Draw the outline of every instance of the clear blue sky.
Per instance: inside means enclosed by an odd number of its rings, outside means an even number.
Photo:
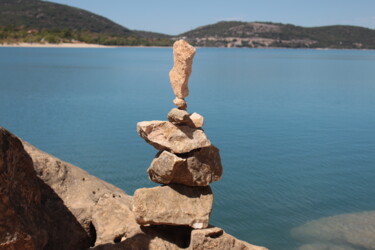
[[[131,29],[151,31],[175,35],[203,25],[210,24],[224,20],[257,21],[268,21],[295,24],[308,27],[338,24],[344,24],[362,26],[375,29],[375,0],[231,0],[187,0],[183,1],[179,0],[134,0],[130,1],[122,0],[51,0],[51,1],[85,9],[108,18],[117,23]]]

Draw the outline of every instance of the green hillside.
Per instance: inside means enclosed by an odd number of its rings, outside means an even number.
[[[0,42],[48,42],[53,43],[78,41],[83,42],[110,45],[170,45],[172,43],[167,35],[138,31],[133,31],[115,23],[106,18],[81,9],[59,4],[37,0],[0,0]]]
[[[67,29],[100,33],[106,33],[114,35],[129,35],[133,32],[113,22],[108,19],[94,14],[84,10],[64,5],[36,0],[0,0],[0,24],[3,26],[24,26],[39,29]]]
[[[287,24],[264,22],[246,22],[232,21],[230,22],[219,22],[215,24],[203,26],[179,35],[185,38],[197,46],[246,47],[280,47],[303,48],[350,48],[375,49],[375,30],[361,27],[340,25],[308,28]]]
[[[20,42],[41,43],[60,43],[81,42],[108,45],[127,45],[134,46],[138,45],[151,46],[171,46],[176,39],[184,38],[196,46],[217,47],[253,47],[314,48],[340,48],[375,49],[375,30],[361,27],[341,25],[309,28],[286,24],[266,22],[242,22],[238,21],[224,22],[203,26],[174,37],[164,34],[152,32],[132,30],[124,27],[106,18],[81,9],[45,1],[37,0],[0,0],[0,43],[16,43]]]

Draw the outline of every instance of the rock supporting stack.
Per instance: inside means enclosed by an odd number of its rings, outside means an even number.
[[[168,114],[168,121],[146,121],[137,123],[137,131],[142,138],[159,151],[147,171],[151,180],[164,185],[152,188],[137,189],[134,195],[133,209],[138,225],[183,225],[198,229],[207,228],[213,203],[213,195],[209,186],[211,182],[220,180],[222,173],[222,168],[219,150],[213,146],[202,129],[204,122],[204,117],[196,113],[189,114],[186,110],[187,106],[185,99],[189,95],[188,80],[192,70],[192,63],[196,50],[184,40],[180,40],[174,43],[174,66],[169,75],[172,87],[176,97],[173,102],[178,107],[172,109]]]

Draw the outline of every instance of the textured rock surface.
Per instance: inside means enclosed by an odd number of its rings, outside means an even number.
[[[47,227],[47,219],[42,210],[41,197],[41,193],[38,180],[36,176],[31,158],[25,151],[19,139],[0,126],[0,249],[41,249],[46,246],[48,241]]]
[[[184,40],[180,40],[175,42],[173,46],[174,56],[174,66],[169,74],[172,87],[175,94],[178,98],[184,98],[188,96],[189,92],[188,87],[188,83],[189,77],[192,71],[192,63],[195,53],[195,48],[190,45]]]
[[[166,121],[146,121],[137,123],[137,131],[139,135],[143,138],[150,144],[159,150],[169,150],[175,153],[186,153],[198,148],[207,147],[211,145],[211,143],[208,139],[203,130],[199,129],[192,128],[188,126],[184,125],[175,125],[170,122]]]
[[[168,120],[174,124],[185,124],[190,122],[190,119],[189,114],[187,111],[175,108],[168,113]]]
[[[158,226],[153,226],[141,227],[140,231],[132,237],[122,239],[122,241],[116,244],[106,244],[100,245],[92,249],[99,250],[149,250],[169,250],[188,249],[190,242],[190,237],[192,229],[190,227],[182,226],[172,226],[160,225]]]
[[[173,101],[173,102],[179,109],[186,110],[187,108],[187,104],[185,100],[181,98],[176,97]]]
[[[118,242],[123,238],[130,238],[137,234],[141,232],[139,225],[135,222],[135,218],[132,211],[131,212],[130,207],[129,201],[127,196],[114,196],[108,193],[100,197],[97,203],[92,210],[92,223],[96,230],[96,240],[95,245]]]
[[[190,120],[194,127],[199,128],[203,127],[204,123],[204,118],[203,116],[199,114],[194,112],[194,113],[191,114],[189,118],[190,118]]]
[[[230,249],[239,250],[267,250],[266,248],[253,245],[237,239],[223,231],[222,229],[215,227],[193,230],[189,227],[177,226],[163,226],[154,226],[142,227],[142,233],[136,235],[117,244],[107,244],[92,248],[96,250],[119,250],[126,249],[137,250],[141,249],[174,250],[182,249],[193,250],[203,250],[207,249],[216,250],[232,250]]]
[[[243,241],[239,240],[232,236],[226,233],[220,228],[216,227],[210,228],[197,230],[193,230],[191,236],[191,240],[190,244],[189,249],[199,250],[214,249],[249,250],[266,250],[266,248],[253,245]]]
[[[136,190],[134,194],[133,209],[136,219],[139,224],[146,225],[146,224],[157,225],[163,224],[168,225],[186,225],[195,228],[204,228],[208,226],[209,217],[212,209],[213,197],[210,187],[189,187],[175,184],[168,186],[162,186],[151,188],[143,188]]]
[[[186,162],[186,159],[181,158],[167,151],[162,151],[161,153],[160,151],[152,162],[149,169],[147,171],[151,180],[157,183],[166,184],[173,183],[173,179],[176,174],[177,171],[178,174],[181,170],[182,165]]]
[[[32,249],[86,249],[95,244],[94,249],[103,249],[107,250],[118,249],[200,249],[199,246],[206,245],[207,239],[202,237],[202,242],[198,244],[198,238],[194,236],[194,243],[192,243],[192,228],[185,226],[140,226],[136,223],[134,214],[131,210],[132,198],[119,189],[99,179],[76,167],[44,152],[19,139],[0,127],[0,249],[14,250],[23,249],[27,250]],[[227,239],[234,244],[232,238]],[[24,149],[32,156],[31,159]],[[223,246],[227,245],[224,241]]]
[[[81,169],[44,152],[23,141],[25,148],[32,158],[34,163],[34,167],[39,178],[43,181],[50,192],[45,194],[48,205],[51,209],[51,213],[57,218],[61,217],[61,226],[60,231],[53,232],[54,235],[68,235],[69,238],[50,247],[50,249],[76,249],[85,248],[103,243],[113,242],[121,235],[132,235],[139,228],[130,209],[131,207],[132,198],[120,189],[93,176]],[[120,217],[122,223],[117,223]],[[51,197],[51,193],[54,193],[54,198]]]
[[[185,154],[180,157],[166,151],[158,154],[151,164],[148,173],[151,180],[158,183],[165,184],[175,183],[190,186],[208,186],[211,182],[220,180],[223,171],[219,151],[217,148],[212,145],[211,146],[195,150],[187,154]]]

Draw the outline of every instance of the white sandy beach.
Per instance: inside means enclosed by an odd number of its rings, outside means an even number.
[[[133,47],[146,48],[168,48],[168,46],[110,46],[97,44],[79,43],[59,43],[55,44],[49,43],[26,43],[20,42],[22,43],[2,44],[0,42],[0,47],[16,47],[47,48],[113,48],[130,47],[135,48]]]
[[[96,44],[78,43],[60,43],[56,44],[48,43],[15,43],[11,44],[0,44],[0,47],[38,47],[57,48],[108,48],[119,47],[117,46],[108,46]]]

